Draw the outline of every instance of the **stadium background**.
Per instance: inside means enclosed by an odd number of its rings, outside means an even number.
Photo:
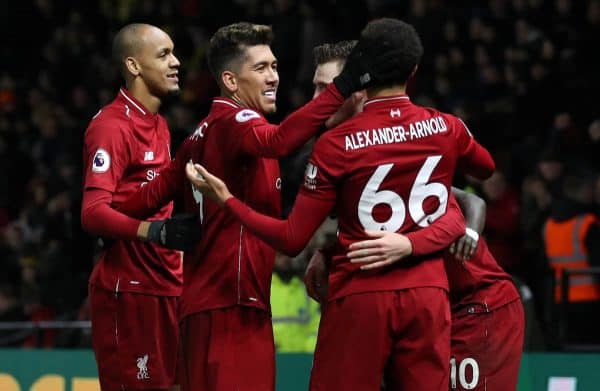
[[[272,48],[279,61],[278,113],[270,119],[277,121],[312,97],[313,47],[321,43],[356,38],[368,20],[382,16],[395,16],[414,24],[426,47],[424,59],[409,91],[413,101],[462,116],[478,140],[493,153],[499,171],[483,184],[458,176],[455,184],[480,194],[488,202],[488,217],[485,235],[496,258],[517,280],[526,305],[528,323],[526,350],[546,352],[543,356],[530,355],[533,368],[538,357],[554,360],[559,368],[582,358],[599,367],[599,356],[571,352],[572,356],[553,355],[566,349],[556,332],[559,322],[548,284],[548,265],[544,252],[541,232],[554,200],[561,198],[560,178],[570,172],[594,184],[594,207],[600,215],[600,109],[595,97],[600,85],[598,51],[600,36],[600,0],[497,0],[448,2],[432,0],[395,1],[391,0],[275,0],[165,1],[155,0],[114,0],[82,1],[25,0],[3,2],[0,25],[0,149],[0,346],[28,350],[0,350],[0,377],[24,358],[23,370],[27,373],[35,348],[50,348],[61,357],[80,354],[75,349],[90,348],[86,296],[87,281],[97,249],[95,241],[80,229],[82,135],[90,118],[113,97],[121,82],[109,58],[112,35],[125,23],[137,21],[158,25],[172,35],[180,62],[182,94],[162,107],[172,131],[174,149],[207,112],[211,99],[218,91],[206,67],[205,54],[208,38],[220,26],[242,20],[272,25],[276,36]],[[305,150],[281,161],[284,179],[284,205],[289,206],[304,168],[298,163]],[[295,263],[298,274],[310,253],[306,253]],[[39,329],[41,323],[76,327]],[[547,376],[538,384],[535,389],[546,389]],[[14,329],[9,322],[31,322]],[[599,376],[585,369],[579,376]],[[590,315],[589,322],[598,322],[598,316]]]

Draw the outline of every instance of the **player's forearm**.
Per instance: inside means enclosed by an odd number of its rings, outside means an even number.
[[[490,177],[495,170],[495,163],[489,151],[483,147],[478,142],[473,141],[467,153],[460,159],[460,167],[462,171],[480,180],[484,180]]]
[[[179,175],[174,178],[166,170],[164,174],[161,174],[152,181],[143,186],[117,207],[118,211],[129,216],[141,219],[147,218],[155,214],[160,209],[170,203],[181,190],[181,184],[185,178]]]
[[[242,141],[242,147],[246,152],[256,156],[279,158],[287,155],[304,144],[319,131],[328,118],[338,110],[345,100],[332,83],[324,92],[298,110],[291,114],[278,126],[269,125],[249,133]]]
[[[225,205],[242,223],[247,228],[254,234],[277,250],[289,256],[296,256],[305,248],[314,233],[327,215],[329,207],[323,203],[303,202],[306,197],[298,196],[297,200],[292,211],[287,220],[282,220],[274,218],[258,213],[246,205],[235,197],[230,198],[226,201]]]
[[[461,209],[465,219],[466,226],[476,231],[481,234],[485,226],[486,214],[486,203],[482,198],[454,187],[452,187],[452,193],[456,199]]]
[[[417,230],[406,234],[411,242],[413,250],[412,255],[419,256],[433,253],[444,250],[453,242],[463,235],[464,235],[466,227],[461,211],[455,203],[450,202],[446,213],[428,227]]]
[[[125,215],[117,211],[110,207],[110,193],[100,190],[86,190],[83,197],[81,217],[82,228],[89,233],[100,236],[114,239],[133,240],[138,238],[138,231],[141,221]]]

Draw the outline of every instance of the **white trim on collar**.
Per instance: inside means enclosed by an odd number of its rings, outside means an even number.
[[[136,108],[144,115],[146,115],[146,112],[134,101],[129,97],[127,95],[123,90],[124,89],[120,89],[120,93]]]
[[[225,100],[215,99],[214,98],[213,103],[221,103],[226,104],[234,108],[240,108],[240,107],[230,102]]]
[[[371,103],[386,101],[401,99],[407,99],[408,101],[409,97],[407,96],[401,96],[397,97],[393,97],[376,99],[375,99],[367,101],[364,105],[365,106]]]

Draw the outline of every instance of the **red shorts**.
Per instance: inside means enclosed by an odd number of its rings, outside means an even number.
[[[275,349],[270,315],[264,311],[249,307],[236,306],[227,308],[204,311],[186,316],[181,323],[181,357],[179,378],[182,391],[272,391],[275,387]]]
[[[490,312],[469,313],[469,307],[461,314],[453,314],[451,338],[451,356],[450,390],[516,390],[520,363],[523,348],[524,328],[524,313],[522,304],[520,300],[516,300]]]
[[[177,297],[166,297],[123,292],[116,293],[92,286],[89,286],[89,293],[92,327],[92,343],[96,359],[101,387],[103,391],[167,389],[175,384],[178,344]]]
[[[408,390],[439,391],[447,386],[449,369],[448,362],[450,355],[450,311],[447,293],[439,288],[424,287],[393,291],[372,292],[351,295],[329,302],[322,314],[310,382],[310,391],[351,390],[379,390],[384,377],[386,390]]]

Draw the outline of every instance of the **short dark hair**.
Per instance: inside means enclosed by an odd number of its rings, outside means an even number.
[[[118,66],[123,74],[125,66],[124,63],[124,59],[129,56],[135,56],[140,49],[143,41],[140,38],[142,28],[143,29],[149,28],[154,26],[142,23],[131,23],[121,28],[116,34],[113,39],[112,48],[112,56],[114,63]]]
[[[244,51],[247,46],[264,45],[270,45],[273,39],[273,33],[270,26],[244,22],[240,22],[222,27],[211,37],[208,48],[207,55],[208,66],[213,76],[218,82],[221,73],[235,61],[241,59],[244,55]]]
[[[410,76],[415,67],[420,61],[423,55],[424,50],[419,35],[413,26],[400,20],[392,18],[380,18],[369,22],[361,32],[360,41],[364,41],[371,52],[366,55],[374,55],[384,52],[393,51],[396,53],[391,61],[395,62],[395,72],[391,73],[385,80],[379,80],[374,87],[388,85],[405,84]]]
[[[356,45],[357,40],[345,40],[335,43],[327,43],[317,46],[313,48],[313,55],[316,65],[320,65],[331,61],[338,60],[344,63],[349,54]]]

